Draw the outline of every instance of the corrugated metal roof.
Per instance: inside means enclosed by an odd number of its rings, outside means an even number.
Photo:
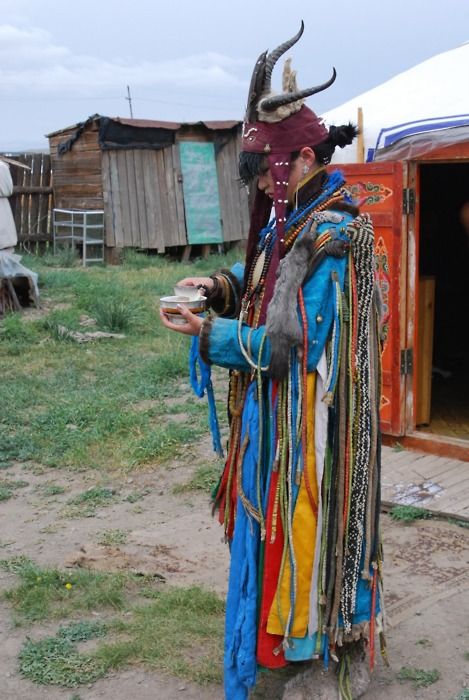
[[[102,115],[96,114],[92,115],[82,122],[79,122],[62,128],[49,133],[44,136],[48,138],[68,131],[74,129],[76,129],[84,124],[85,121],[89,121],[91,120],[96,121],[100,119]]]
[[[171,130],[176,130],[184,126],[198,126],[202,125],[211,130],[217,130],[230,129],[242,123],[238,120],[207,121],[187,122],[175,122],[152,120],[128,119],[118,117],[116,118],[110,118],[114,121],[131,126],[145,128],[165,128]]]
[[[240,120],[201,121],[193,122],[179,122],[139,119],[129,119],[118,117],[108,117],[113,121],[137,128],[161,128],[174,131],[183,127],[204,126],[210,130],[229,130],[242,123]],[[47,138],[75,129],[81,126],[84,122],[77,123],[46,134]],[[90,118],[96,121],[104,117],[97,114]]]

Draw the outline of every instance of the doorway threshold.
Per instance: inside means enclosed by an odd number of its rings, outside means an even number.
[[[383,435],[382,440],[383,444],[391,447],[400,446],[407,449],[415,450],[453,459],[457,459],[465,462],[469,462],[469,440],[460,439],[416,430],[404,436],[397,437],[390,435]]]

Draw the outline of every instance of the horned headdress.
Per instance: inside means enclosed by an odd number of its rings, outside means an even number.
[[[312,147],[326,140],[329,132],[313,111],[304,105],[304,99],[326,89],[335,81],[336,73],[335,68],[330,79],[323,84],[302,90],[298,89],[296,81],[296,72],[292,71],[290,59],[286,61],[283,76],[282,94],[273,93],[271,86],[272,72],[279,58],[298,42],[304,31],[304,22],[297,34],[271,52],[264,51],[256,62],[251,79],[242,136],[242,151],[265,154],[274,180],[274,201],[278,233],[282,235],[287,202],[286,191],[290,170],[290,161],[291,153],[305,146]]]
[[[296,71],[292,71],[290,59],[285,64],[283,78],[283,93],[278,95],[272,92],[271,87],[272,72],[279,58],[298,42],[304,31],[304,24],[302,20],[300,29],[296,35],[280,45],[270,53],[266,51],[260,55],[254,67],[249,90],[245,119],[247,123],[256,121],[275,122],[281,121],[301,109],[305,98],[322,91],[331,86],[336,78],[336,72],[334,67],[332,76],[326,83],[303,90],[299,90],[296,83]]]

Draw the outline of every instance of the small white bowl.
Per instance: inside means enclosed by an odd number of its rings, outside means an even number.
[[[179,304],[183,305],[193,313],[197,314],[202,313],[205,309],[206,296],[199,296],[195,299],[190,299],[185,295],[176,295],[174,296],[166,296],[160,298],[160,307],[163,312],[169,316],[172,323],[179,325],[187,324],[187,321],[180,315]]]
[[[201,299],[202,295],[201,291],[198,287],[191,285],[192,286],[187,285],[176,285],[174,288],[174,294],[178,296],[184,296],[191,300]]]

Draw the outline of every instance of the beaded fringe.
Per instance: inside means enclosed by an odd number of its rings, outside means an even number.
[[[379,527],[380,454],[379,411],[381,360],[378,305],[374,287],[374,237],[370,217],[362,214],[346,227],[351,244],[342,249],[349,256],[348,277],[343,293],[337,280],[333,280],[335,299],[333,334],[328,349],[328,375],[324,400],[329,407],[329,432],[321,494],[323,509],[319,570],[318,605],[319,630],[328,636],[324,656],[333,655],[335,646],[361,639],[367,640],[370,648],[370,662],[373,666],[375,631],[380,635],[381,653],[385,654],[382,630],[383,610],[381,572],[382,564]],[[305,464],[306,412],[306,342],[302,348],[291,350],[287,377],[277,383],[268,379],[260,362],[262,347],[257,358],[252,358],[246,348],[252,373],[231,372],[229,410],[231,433],[227,463],[215,496],[227,539],[232,538],[238,495],[248,515],[260,524],[261,540],[265,537],[265,497],[263,486],[267,471],[279,472],[274,504],[274,522],[283,529],[284,541],[279,580],[288,560],[291,574],[290,607],[287,619],[282,614],[277,590],[277,609],[284,628],[284,645],[288,645],[288,639],[295,610],[296,564],[292,528],[296,486],[300,483]],[[257,461],[257,503],[249,502],[241,488],[241,474],[245,445],[240,444],[241,414],[248,385],[253,380],[257,381],[257,399],[259,410],[259,457]],[[359,578],[368,580],[372,599],[371,619],[358,624],[353,624]],[[303,337],[307,337],[306,314],[300,288],[298,295]],[[319,236],[315,244],[320,254],[328,241],[326,236]],[[277,391],[275,407],[271,401],[272,385]]]

